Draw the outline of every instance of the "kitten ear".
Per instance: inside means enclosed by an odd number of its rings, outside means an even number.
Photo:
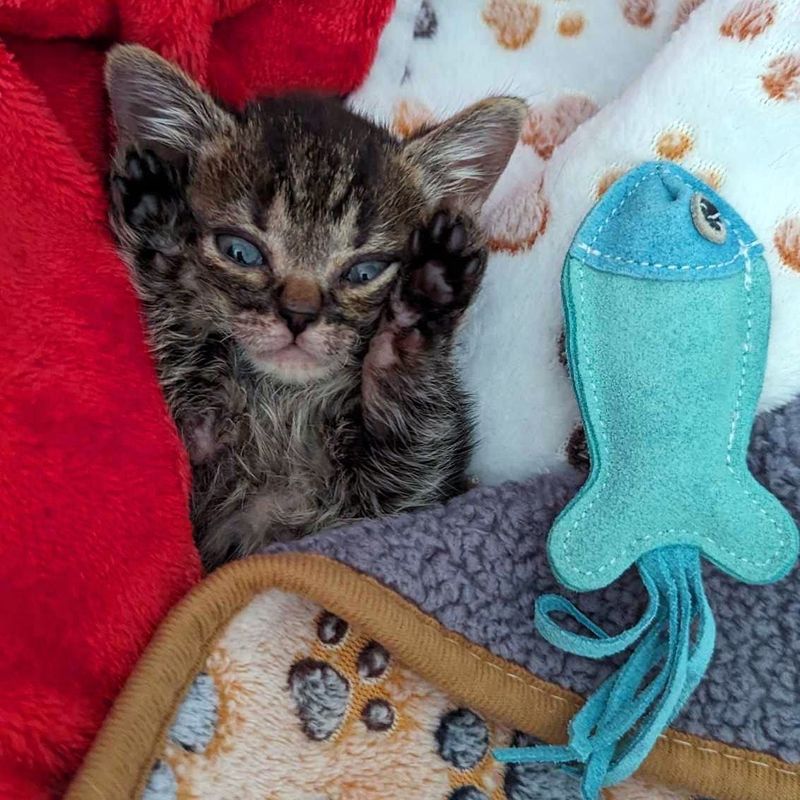
[[[120,141],[126,144],[141,144],[166,154],[184,154],[196,150],[203,139],[215,132],[224,131],[233,125],[232,117],[179,68],[147,48],[136,45],[118,45],[109,51],[105,68],[105,81],[111,104],[111,109]]]
[[[478,209],[487,198],[507,164],[519,138],[527,109],[525,102],[515,97],[495,97],[478,102],[430,130],[409,141],[405,148],[406,156],[423,171],[427,193],[433,199],[456,198]]]

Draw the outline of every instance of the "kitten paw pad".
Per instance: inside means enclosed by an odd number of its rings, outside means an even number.
[[[409,246],[411,260],[406,289],[406,298],[411,304],[420,308],[425,316],[434,317],[466,308],[479,284],[485,264],[485,253],[474,246],[467,221],[446,211],[438,211],[424,228],[416,229],[412,234]]]
[[[113,175],[111,183],[113,201],[124,217],[128,224],[135,228],[164,226],[175,218],[176,187],[178,180],[176,169],[158,158],[150,151],[139,153],[132,151],[127,155],[123,169]]]

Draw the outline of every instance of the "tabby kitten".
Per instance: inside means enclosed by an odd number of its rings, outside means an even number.
[[[453,332],[480,283],[486,257],[474,219],[509,159],[520,132],[525,106],[513,97],[486,100],[405,143],[328,97],[296,96],[259,100],[239,112],[224,108],[173,65],[140,46],[118,46],[109,54],[106,81],[119,140],[111,171],[111,222],[141,297],[163,390],[189,454],[193,471],[192,514],[198,546],[207,569],[276,541],[286,540],[344,521],[412,509],[451,497],[462,489],[471,443],[470,406],[452,365]]]

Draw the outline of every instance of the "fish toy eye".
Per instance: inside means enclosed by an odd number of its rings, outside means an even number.
[[[692,196],[691,205],[692,218],[696,229],[706,239],[717,244],[722,244],[726,241],[727,231],[726,225],[717,207],[706,197],[698,192]]]

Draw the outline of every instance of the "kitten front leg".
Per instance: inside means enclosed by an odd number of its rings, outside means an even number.
[[[402,280],[402,305],[410,311],[419,313],[419,318],[416,327],[428,337],[451,332],[457,324],[478,289],[485,269],[487,251],[481,246],[479,231],[471,219],[440,209],[427,225],[414,231],[409,244],[410,259]]]
[[[477,244],[478,234],[472,222],[439,210],[427,225],[413,232],[409,245],[409,261],[391,298],[377,332],[373,338],[365,362],[365,377],[369,388],[370,379],[394,367],[404,366],[413,369],[414,363],[424,351],[447,342],[480,284],[486,263],[486,252]]]
[[[469,404],[458,379],[451,354],[453,332],[479,286],[487,256],[478,243],[477,233],[468,221],[442,211],[437,213],[426,227],[411,235],[409,262],[387,308],[382,322],[371,342],[363,367],[362,394],[364,425],[369,437],[369,455],[361,479],[372,490],[377,508],[383,512],[411,508],[450,497],[464,489],[464,475],[472,430]],[[405,497],[403,505],[393,507],[394,498]]]

